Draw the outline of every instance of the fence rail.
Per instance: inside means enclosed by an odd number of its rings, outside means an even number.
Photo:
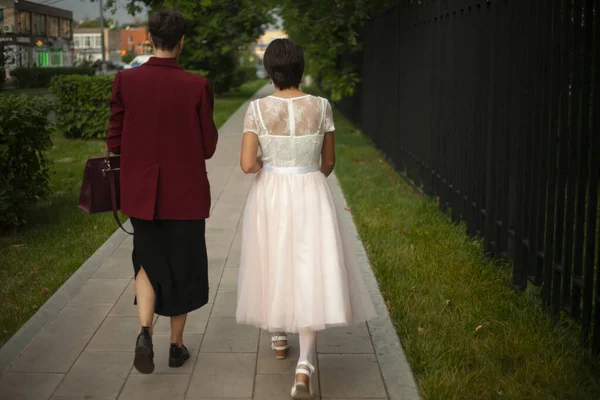
[[[487,254],[511,260],[514,266],[513,281],[517,287],[524,288],[530,283],[542,287],[543,301],[554,314],[563,311],[581,323],[584,341],[596,354],[600,353],[600,270],[598,182],[600,163],[600,64],[598,56],[600,45],[600,0],[415,0],[401,1],[393,8],[367,22],[364,31],[364,50],[360,58],[341,61],[357,63],[363,79],[354,96],[340,103],[341,110],[362,128],[395,165],[428,194],[438,198],[441,209],[450,209],[453,220],[466,222],[469,234],[483,236]]]

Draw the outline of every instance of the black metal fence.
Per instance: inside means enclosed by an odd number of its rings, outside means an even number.
[[[600,354],[600,266],[598,182],[600,163],[600,65],[598,58],[600,43],[600,0],[414,0],[398,1],[398,5],[369,21],[365,27],[363,56],[357,63],[363,80],[355,96],[342,102],[341,109],[363,129],[394,164],[429,195],[436,196],[442,209],[450,208],[453,219],[466,221],[469,233],[484,237],[486,253],[513,261],[515,285],[523,289],[529,282],[542,287],[543,300],[555,314],[562,310],[582,324],[584,341]]]

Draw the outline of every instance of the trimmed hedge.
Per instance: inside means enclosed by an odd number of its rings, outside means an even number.
[[[48,192],[49,184],[48,165],[43,152],[51,146],[50,131],[47,117],[52,109],[52,102],[42,97],[5,95],[0,97],[0,231],[5,231],[25,224],[28,211],[34,203]]]
[[[17,68],[11,72],[11,76],[16,80],[16,84],[18,88],[48,88],[53,77],[65,75],[84,75],[91,76],[95,75],[95,69],[91,67],[80,67],[72,68],[68,67],[46,68],[36,67],[34,68]]]
[[[68,138],[87,139],[105,139],[108,128],[110,112],[109,103],[114,76],[82,76],[72,75],[70,76],[59,76],[52,79],[51,90],[56,102],[56,130]]]

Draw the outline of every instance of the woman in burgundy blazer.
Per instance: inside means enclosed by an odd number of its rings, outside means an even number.
[[[134,230],[134,248],[132,257],[136,282],[136,298],[141,328],[136,344],[134,364],[141,373],[150,373],[154,371],[152,336],[152,324],[154,313],[171,317],[171,345],[169,351],[169,367],[180,367],[190,356],[183,342],[183,331],[187,313],[200,308],[208,302],[208,265],[205,240],[205,219],[209,217],[211,199],[205,161],[213,156],[217,145],[218,135],[213,119],[214,94],[207,79],[185,71],[176,62],[182,49],[186,26],[184,18],[179,12],[171,10],[154,13],[149,20],[149,28],[155,56],[142,66],[118,73],[114,80],[111,101],[111,113],[107,144],[110,151],[121,155],[121,209],[131,220]]]

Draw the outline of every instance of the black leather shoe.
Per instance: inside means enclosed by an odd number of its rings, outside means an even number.
[[[182,367],[186,360],[190,359],[190,354],[188,350],[185,346],[180,347],[176,344],[171,344],[169,352],[169,367],[173,368],[177,368]]]
[[[154,371],[155,367],[153,360],[154,356],[152,338],[150,334],[149,327],[142,327],[142,330],[137,338],[135,349],[134,366],[141,374],[150,374]]]

